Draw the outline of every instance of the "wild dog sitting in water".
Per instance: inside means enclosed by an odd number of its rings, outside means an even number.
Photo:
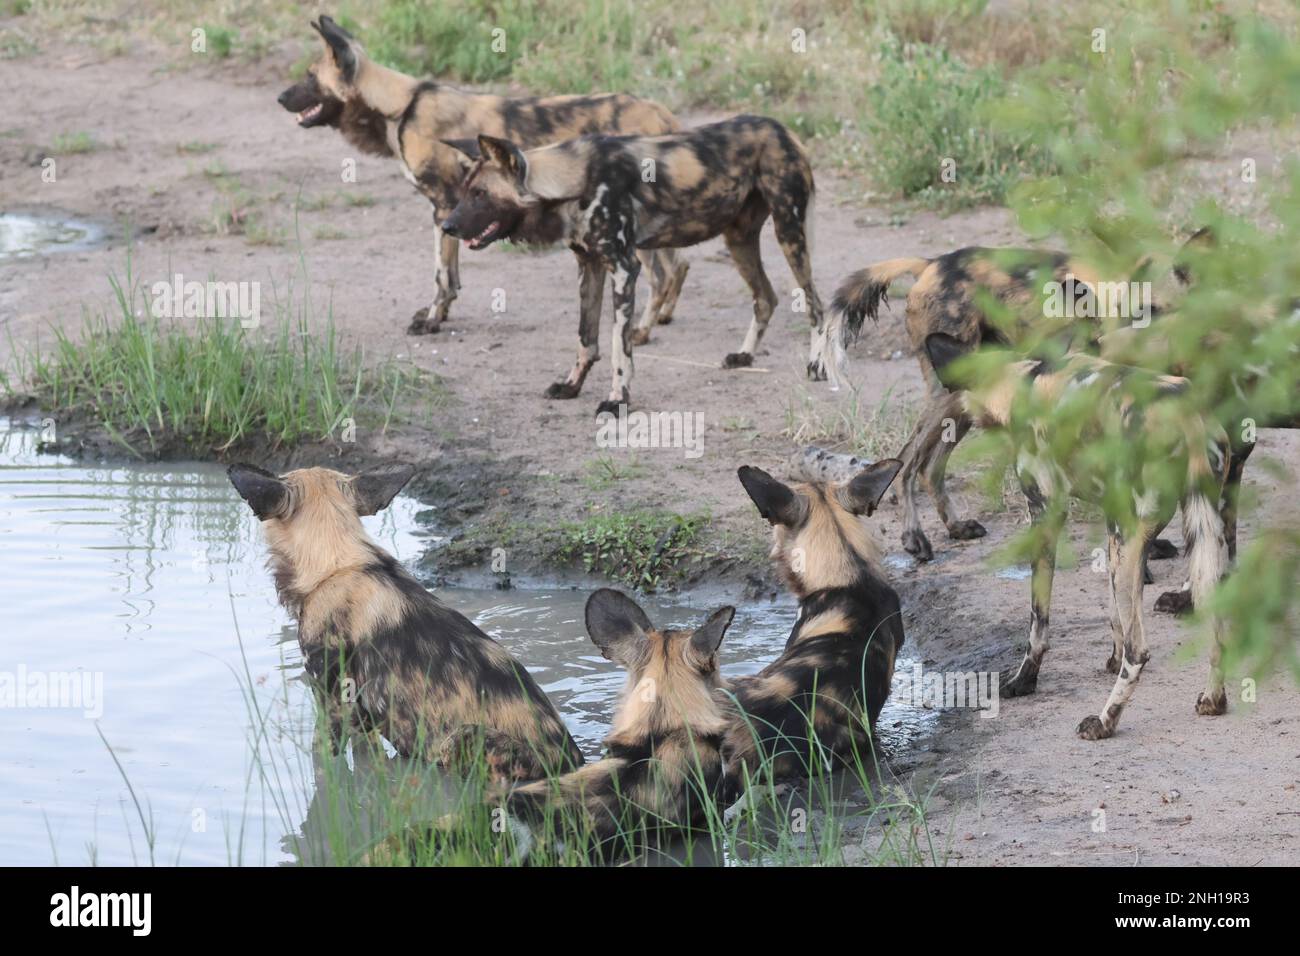
[[[507,812],[536,827],[556,812],[577,822],[599,842],[649,831],[691,826],[703,822],[722,795],[723,774],[721,748],[726,722],[716,691],[721,685],[717,651],[736,609],[722,606],[695,630],[657,630],[642,609],[628,597],[611,589],[600,589],[589,597],[584,615],[588,633],[604,657],[627,668],[627,679],[607,737],[604,758],[553,780],[539,780],[513,788],[502,799]]]
[[[582,317],[577,362],[566,378],[550,387],[552,397],[576,397],[597,357],[602,274],[613,275],[614,357],[611,391],[596,412],[614,411],[629,400],[635,332],[632,322],[639,250],[687,247],[722,234],[731,257],[753,294],[753,319],[739,351],[725,356],[723,368],[749,367],[778,300],[763,269],[759,249],[760,232],[769,215],[807,309],[812,329],[807,373],[815,380],[837,375],[842,346],[840,332],[823,327],[821,303],[812,281],[810,228],[814,197],[813,175],[805,150],[792,133],[773,119],[743,116],[678,133],[656,136],[588,136],[525,152],[512,142],[491,136],[456,143],[472,161],[464,181],[464,198],[443,225],[448,234],[468,238],[475,249],[503,238],[565,240],[584,262],[580,296]]]
[[[442,604],[367,536],[359,518],[383,510],[414,474],[408,464],[382,467],[353,476],[322,468],[299,469],[278,477],[255,466],[238,464],[228,470],[229,479],[263,524],[279,599],[297,620],[304,665],[329,722],[332,744],[339,746],[348,727],[381,733],[404,756],[436,757],[447,735],[478,727],[499,747],[496,757],[503,775],[528,780],[581,765],[584,758],[552,704],[523,666],[466,618]]]
[[[1017,673],[1000,688],[1003,697],[1033,693],[1048,642],[1049,611],[1057,545],[1071,496],[1098,503],[1106,518],[1109,536],[1107,565],[1111,591],[1110,619],[1113,647],[1108,669],[1119,676],[1104,707],[1078,724],[1077,735],[1090,740],[1111,737],[1149,657],[1142,622],[1143,558],[1148,545],[1182,506],[1184,534],[1189,545],[1193,599],[1202,606],[1226,569],[1224,534],[1218,507],[1227,443],[1223,430],[1183,407],[1176,397],[1189,385],[1186,379],[1115,364],[1087,354],[1069,353],[1056,367],[1039,360],[1011,361],[977,381],[955,373],[951,364],[969,352],[967,345],[941,332],[926,338],[927,357],[941,380],[967,386],[962,395],[964,411],[982,427],[1009,429],[1017,472],[1035,526],[1029,643]],[[1207,687],[1197,698],[1196,713],[1217,716],[1228,709],[1220,662],[1225,623],[1215,616],[1210,621],[1214,636]],[[1071,408],[1079,417],[1050,429],[1039,415],[1046,408]],[[1134,452],[1120,460],[1094,453],[1096,441],[1122,442]],[[1068,458],[1055,451],[1065,437],[1075,440]],[[1079,428],[1077,434],[1061,435],[1060,428]]]
[[[321,57],[310,67],[306,79],[286,89],[279,97],[280,105],[296,115],[301,127],[333,126],[355,147],[368,154],[398,158],[406,177],[433,207],[434,240],[438,247],[435,297],[431,305],[415,313],[408,334],[436,333],[459,291],[458,240],[441,232],[441,223],[458,202],[461,171],[458,153],[443,143],[444,139],[487,134],[506,137],[529,148],[591,133],[658,134],[680,128],[672,114],[657,103],[622,94],[517,98],[470,93],[429,81],[421,81],[377,64],[368,57],[360,44],[326,15],[311,24],[325,43]],[[648,339],[650,325],[669,322],[688,267],[671,249],[644,256],[651,278],[652,294],[638,329]]]
[[[811,483],[788,486],[755,467],[740,467],[738,477],[760,512],[773,526],[772,556],[801,608],[783,654],[756,675],[731,680],[725,694],[732,703],[723,750],[732,791],[742,789],[769,760],[774,777],[809,774],[829,754],[837,764],[855,766],[869,758],[873,726],[890,692],[896,656],[905,641],[899,599],[883,574],[878,549],[862,517],[871,515],[903,463],[884,458],[842,485]]]

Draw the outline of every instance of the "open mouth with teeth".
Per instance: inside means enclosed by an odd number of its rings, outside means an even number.
[[[500,230],[501,224],[499,220],[494,220],[478,234],[467,241],[468,246],[472,249],[476,249],[481,248],[496,238]]]
[[[301,125],[308,123],[318,118],[321,114],[324,108],[324,103],[318,103],[297,113],[297,122]]]

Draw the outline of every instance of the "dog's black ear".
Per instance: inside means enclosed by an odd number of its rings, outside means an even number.
[[[245,464],[234,464],[227,469],[228,477],[238,492],[260,520],[279,515],[288,502],[288,486],[277,476],[256,466]]]
[[[737,473],[742,484],[763,517],[771,523],[792,526],[796,526],[803,517],[803,507],[798,495],[787,486],[760,469],[741,465]]]
[[[715,611],[702,626],[694,631],[691,640],[693,650],[702,658],[708,658],[715,654],[727,630],[734,618],[735,608],[731,606],[724,606]]]
[[[613,589],[603,588],[594,592],[588,599],[585,610],[585,623],[589,636],[607,659],[630,667],[638,659],[640,646],[653,626],[646,614],[631,598]]]
[[[839,492],[840,500],[849,511],[855,514],[870,516],[878,505],[880,500],[903,465],[899,459],[882,459],[868,467],[842,486]]]
[[[456,150],[471,160],[476,161],[482,156],[477,139],[443,139],[441,143]]]
[[[478,138],[478,144],[481,155],[489,162],[499,167],[514,178],[518,187],[522,192],[527,171],[527,161],[522,151],[513,143],[508,140],[480,134]]]
[[[927,355],[939,379],[945,386],[949,386],[952,378],[950,366],[953,362],[969,353],[969,347],[950,335],[940,332],[934,332],[927,336],[924,343]]]
[[[414,475],[415,470],[412,465],[398,462],[374,467],[355,476],[351,483],[355,507],[359,516],[367,516],[375,514],[387,507],[395,497]]]
[[[329,16],[323,14],[313,26],[326,42],[330,49],[336,64],[345,82],[352,83],[355,78],[357,67],[357,57],[352,45],[352,37]]]

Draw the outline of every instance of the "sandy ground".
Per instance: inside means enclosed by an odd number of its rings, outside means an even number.
[[[0,124],[0,209],[50,208],[114,224],[117,238],[100,248],[5,264],[0,273],[0,352],[50,339],[49,327],[79,328],[83,307],[98,311],[111,299],[106,276],[127,266],[122,223],[135,230],[131,269],[146,285],[179,272],[189,279],[255,280],[284,289],[305,259],[313,301],[330,303],[339,330],[375,355],[407,355],[442,378],[453,398],[428,427],[360,437],[359,447],[330,444],[307,450],[299,458],[408,457],[440,479],[425,486],[444,525],[464,527],[502,513],[521,525],[628,507],[710,513],[713,537],[727,545],[705,582],[739,599],[760,589],[764,528],[733,476],[740,463],[778,469],[794,447],[784,432],[790,408],[832,409],[850,396],[803,380],[807,331],[788,306],[791,278],[769,233],[764,259],[783,303],[757,360],[762,372],[722,372],[716,364],[739,344],[750,315],[744,288],[717,241],[695,248],[677,319],[638,352],[632,401],[640,409],[703,413],[704,455],[687,459],[680,448],[637,452],[634,474],[600,488],[587,479],[599,455],[593,412],[609,381],[608,326],[602,331],[602,360],[577,401],[547,402],[541,392],[568,369],[576,340],[576,271],[569,253],[462,252],[462,294],[441,334],[412,340],[403,334],[410,316],[433,292],[430,214],[391,162],[357,155],[330,130],[301,131],[275,103],[284,71],[267,66],[210,72],[69,49],[6,62],[0,80],[7,101],[22,104]],[[921,754],[898,755],[923,787],[937,782],[934,827],[953,838],[954,859],[981,864],[1284,863],[1300,855],[1300,698],[1285,680],[1263,686],[1253,707],[1234,699],[1227,718],[1197,718],[1192,707],[1204,676],[1203,656],[1179,654],[1191,633],[1171,618],[1148,617],[1153,656],[1116,739],[1091,744],[1073,737],[1076,721],[1099,708],[1109,688],[1105,578],[1084,564],[1058,571],[1053,610],[1053,644],[1035,696],[1003,703],[997,719],[955,717]],[[985,514],[955,475],[957,501],[988,526],[988,539],[949,543],[930,509],[925,528],[941,554],[933,564],[915,568],[899,548],[900,515],[887,505],[877,520],[907,612],[907,634],[930,667],[1005,671],[1018,661],[1028,622],[1028,582],[996,574],[987,561],[1020,518],[1012,513]],[[854,206],[855,184],[820,173],[815,276],[824,300],[851,269],[886,257],[1021,241],[1007,212],[990,208],[947,217]],[[920,398],[922,385],[895,312],[853,350],[851,376],[862,408]],[[1293,488],[1279,488],[1254,466],[1246,479],[1258,498],[1245,517],[1244,541],[1269,513],[1299,517]],[[233,206],[259,218],[289,241],[265,246],[212,228],[218,212]],[[57,135],[89,131],[100,146],[91,152],[57,157],[57,182],[42,183],[39,164]],[[1290,432],[1265,432],[1261,451],[1296,468],[1300,445]],[[1182,562],[1159,563],[1146,601],[1182,580]],[[1074,527],[1074,543],[1085,554],[1095,545],[1095,529]],[[293,199],[301,193],[300,248],[293,240]],[[492,289],[505,289],[506,311],[490,311]],[[339,171],[355,159],[357,183],[343,184]]]

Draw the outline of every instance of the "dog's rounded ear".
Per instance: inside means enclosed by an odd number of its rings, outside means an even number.
[[[952,387],[953,379],[951,364],[969,353],[971,349],[959,340],[943,332],[934,332],[927,336],[924,343],[927,355],[941,383],[948,387]]]
[[[288,488],[284,481],[274,474],[252,465],[244,464],[233,464],[227,470],[228,478],[259,520],[264,520],[281,514],[288,501]]]
[[[839,493],[841,501],[848,510],[855,514],[869,516],[873,514],[881,499],[903,464],[900,460],[891,458],[881,460],[868,467],[842,486]]]
[[[499,167],[514,179],[518,188],[523,192],[527,171],[527,160],[522,151],[511,141],[481,134],[478,137],[478,144],[481,156],[488,162]]]
[[[330,17],[326,15],[321,15],[318,24],[312,24],[328,46],[344,81],[350,83],[354,81],[357,72],[358,60],[351,36]]]
[[[640,646],[653,626],[646,614],[631,598],[613,589],[603,588],[594,592],[588,599],[585,610],[585,623],[589,636],[607,659],[629,667],[637,658]]]
[[[399,462],[377,466],[360,473],[352,479],[351,484],[355,508],[359,516],[367,516],[375,514],[387,507],[395,497],[414,475],[415,467],[409,464]]]
[[[760,469],[742,465],[737,472],[740,481],[763,517],[771,523],[794,527],[802,519],[803,507],[799,497],[792,489]]]
[[[702,659],[710,658],[716,653],[726,632],[734,619],[735,608],[731,606],[724,606],[713,612],[705,623],[693,633],[691,640],[692,649]]]
[[[472,170],[481,157],[478,141],[474,139],[445,139],[440,142],[456,151],[456,156],[461,169],[462,175],[467,174]]]

